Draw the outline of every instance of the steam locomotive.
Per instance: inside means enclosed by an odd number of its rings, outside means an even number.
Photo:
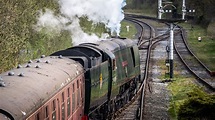
[[[39,59],[31,61],[7,72],[0,74],[0,120],[25,120],[72,120],[105,119],[131,99],[136,92],[137,84],[140,80],[140,61],[138,47],[132,40],[117,38],[113,38],[110,40],[105,40],[94,43],[85,43],[80,45],[56,52],[47,57],[43,56]]]

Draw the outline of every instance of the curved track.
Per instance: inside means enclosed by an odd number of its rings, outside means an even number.
[[[183,29],[179,27],[179,30],[181,34],[179,34],[175,36],[174,45],[176,52],[179,56],[182,61],[188,69],[190,71],[196,76],[198,83],[204,86],[208,92],[214,92],[215,90],[215,77],[212,77],[211,74],[210,70],[194,55],[187,44],[185,37],[185,35]]]
[[[140,26],[142,32],[140,32],[138,44],[141,58],[141,75],[143,76],[141,79],[143,82],[137,94],[131,101],[118,111],[116,113],[113,118],[116,120],[135,119],[143,119],[144,107],[146,90],[146,86],[148,83],[148,75],[150,58],[152,49],[157,42],[164,40],[166,40],[169,36],[168,32],[165,33],[157,36],[155,36],[155,31],[153,27],[143,21],[137,19],[131,18],[126,18],[126,20],[128,20]]]
[[[136,95],[131,101],[118,111],[115,114],[113,118],[113,119],[117,120],[132,119],[137,119],[141,116],[140,99],[145,95],[141,93],[144,91],[147,77],[148,77],[148,73],[150,54],[150,47],[151,41],[154,36],[154,31],[153,27],[148,24],[136,19],[131,18],[127,18],[125,19],[132,22],[135,24],[139,25],[141,29],[140,32],[138,44],[140,51],[141,61],[141,76],[143,76],[141,79],[140,83],[140,87]],[[144,100],[143,98],[142,100]]]
[[[149,25],[138,19],[140,18],[154,20],[154,21],[158,19],[156,19],[149,17],[133,15],[129,15],[128,14],[126,19],[140,26],[141,30],[138,43],[141,59],[141,65],[142,74],[144,77],[142,78],[143,82],[140,86],[141,86],[135,97],[126,105],[115,114],[114,119],[118,120],[131,119],[143,119],[144,108],[145,100],[145,90],[148,83],[147,82],[150,58],[151,49],[155,44],[156,43],[160,41],[165,40],[169,37],[169,33],[168,31],[165,33],[155,37],[155,32],[153,28]],[[174,32],[174,42],[175,52],[177,53],[181,60],[190,72],[195,75],[197,80],[197,84],[200,84],[204,86],[207,91],[211,93],[211,92],[214,93],[215,85],[215,77],[211,76],[212,72],[195,56],[189,48],[186,41],[185,37],[184,32],[181,27],[177,26],[178,28]]]

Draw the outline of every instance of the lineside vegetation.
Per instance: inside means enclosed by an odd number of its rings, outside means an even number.
[[[214,60],[215,62],[215,37],[207,33],[207,30],[200,26],[196,25],[192,25],[192,23],[188,23],[186,24],[182,24],[183,27],[187,30],[188,34],[187,39],[188,43],[191,48],[191,49],[198,58],[212,71],[215,71]],[[201,43],[198,39],[198,37],[201,37]]]
[[[203,88],[200,87],[193,82],[195,82],[195,78],[191,75],[187,74],[184,74],[187,72],[182,72],[181,69],[182,64],[178,62],[174,64],[175,71],[174,72],[174,78],[170,83],[169,81],[168,86],[170,97],[169,110],[168,110],[171,120],[199,120],[203,119],[208,120],[212,120],[215,116],[213,111],[215,110],[215,95],[208,94],[204,92]],[[164,60],[159,60],[158,63],[160,67],[162,76],[159,78],[166,81],[169,77],[167,73],[167,68],[164,63]]]
[[[1,28],[0,35],[0,57],[1,61],[0,64],[1,68],[0,69],[0,73],[15,67],[18,64],[28,61],[28,60],[37,58],[42,55],[48,55],[53,52],[59,50],[67,48],[72,46],[71,34],[67,30],[63,30],[59,32],[57,32],[44,28],[39,32],[35,31],[33,27],[37,22],[37,18],[39,17],[39,10],[45,11],[46,8],[51,9],[56,15],[59,14],[59,6],[56,0],[51,0],[25,0],[19,1],[21,0],[1,0],[0,3],[1,8],[0,11],[0,30]],[[107,32],[103,24],[99,24],[92,26],[92,22],[87,20],[87,18],[80,18],[80,24],[83,30],[87,33],[93,32],[100,36],[102,32]]]
[[[63,31],[59,34],[45,33],[46,30],[44,29],[39,33],[34,30],[32,26],[36,24],[37,21],[38,11],[39,10],[47,8],[51,9],[57,13],[58,13],[59,7],[56,1],[50,0],[42,1],[44,0],[21,0],[23,1],[17,0],[1,0],[0,3],[1,7],[0,12],[0,30],[1,28],[0,35],[0,57],[1,61],[0,64],[1,68],[0,69],[0,73],[14,67],[19,63],[21,63],[30,59],[33,59],[43,54],[48,54],[58,49],[66,48],[70,46],[71,42],[69,35],[67,31]]]

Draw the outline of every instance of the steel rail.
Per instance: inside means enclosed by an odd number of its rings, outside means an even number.
[[[174,42],[174,46],[175,50],[178,55],[180,59],[189,71],[195,76],[197,81],[203,85],[207,90],[207,92],[214,92],[215,90],[214,86],[211,85],[211,82],[213,81],[209,81],[205,79],[199,74],[196,73],[195,70],[193,70],[190,66],[190,64],[188,64],[182,54],[181,54],[176,42],[175,40]],[[198,67],[202,67],[203,70],[204,68],[209,75],[205,74],[207,76],[211,77],[212,79],[214,78],[210,76],[210,73],[207,68],[193,53],[188,46],[186,40],[183,29],[180,26],[179,29],[180,27],[180,32],[181,32],[180,36],[182,40],[182,41],[186,48],[188,53],[189,53],[190,57],[194,58],[195,62],[196,60],[198,64],[199,62]]]

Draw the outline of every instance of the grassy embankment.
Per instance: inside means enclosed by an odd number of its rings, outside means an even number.
[[[135,33],[136,35],[137,31],[134,25],[128,22],[124,21],[121,23],[121,28],[120,37],[126,37],[124,38],[134,39],[135,37]],[[129,26],[129,31],[127,31],[127,27],[125,26]]]
[[[184,120],[191,119],[189,120],[204,119],[211,119],[215,117],[213,113],[215,109],[215,95],[210,95],[204,92],[201,87],[197,86],[199,85],[194,84],[195,78],[191,75],[185,75],[181,70],[181,66],[183,65],[179,62],[175,62],[174,65],[174,79],[169,83],[168,87],[170,94],[169,113],[171,120]],[[160,79],[164,80],[168,79],[167,68],[164,63],[164,59],[157,62],[159,64],[162,76],[161,75]]]
[[[175,81],[171,83],[168,87],[169,88],[172,95],[172,98],[170,103],[170,107],[169,111],[172,117],[172,119],[180,119],[184,120],[189,119],[214,119],[215,117],[213,111],[215,111],[215,95],[210,95],[204,92],[203,91],[200,87],[193,83],[194,78],[192,77],[187,77],[182,74],[179,73],[181,72],[176,72],[176,74]],[[189,31],[188,32],[187,40],[191,49],[197,56],[201,61],[207,65],[210,70],[214,71],[215,67],[213,62],[215,59],[215,42],[211,36],[208,36],[205,29],[199,26],[195,25],[194,24],[193,29],[190,29],[191,25],[187,23],[182,24],[182,26]],[[202,41],[198,43],[198,37],[202,37]],[[175,63],[176,65],[177,67],[177,63]]]
[[[179,120],[177,119],[183,120],[190,119],[194,120],[199,119],[211,119],[215,117],[213,112],[215,109],[215,96],[213,95],[209,95],[203,91],[200,87],[194,84],[193,83],[192,78],[187,78],[182,75],[180,75],[175,78],[175,82],[173,82],[168,86],[171,92],[172,96],[169,108],[170,116],[171,114],[172,119]]]
[[[203,28],[197,25],[193,25],[193,27],[191,30],[191,25],[187,23],[188,24],[182,24],[182,26],[186,29],[188,29],[188,36],[187,40],[189,45],[191,49],[198,58],[207,66],[210,70],[215,71],[215,67],[214,63],[215,59],[215,38],[214,38],[211,36],[207,35],[206,29]],[[198,42],[198,37],[201,37],[202,39],[202,41],[200,42]]]

